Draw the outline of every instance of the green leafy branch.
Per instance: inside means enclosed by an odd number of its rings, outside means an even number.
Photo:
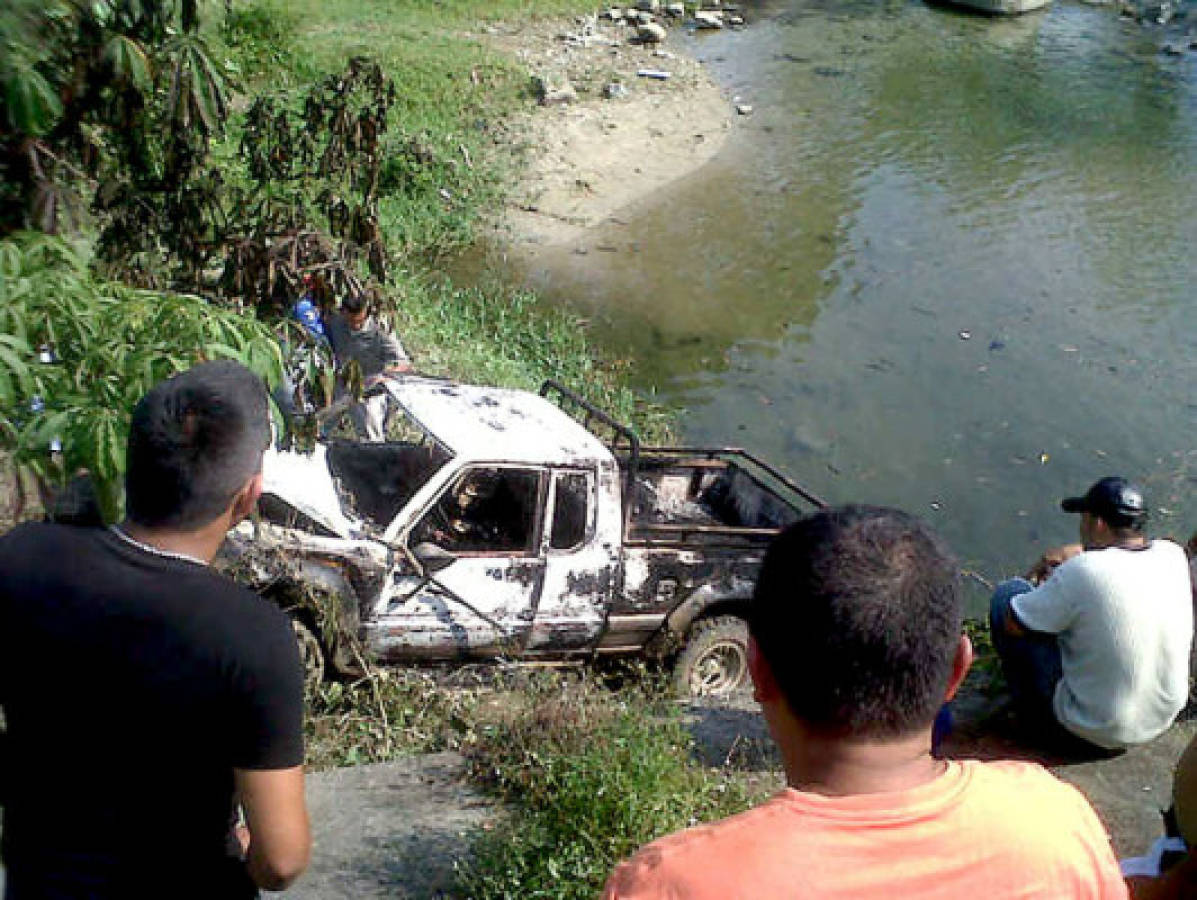
[[[273,331],[256,319],[195,296],[158,293],[95,280],[88,271],[86,261],[66,243],[54,237],[25,235],[0,242],[0,447],[20,467],[45,483],[61,483],[65,477],[83,469],[91,474],[103,512],[110,520],[119,514],[129,419],[134,404],[153,384],[203,359],[235,358],[275,385],[283,362]]]

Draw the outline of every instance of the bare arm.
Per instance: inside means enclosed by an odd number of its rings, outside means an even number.
[[[234,769],[237,794],[245,812],[248,830],[247,867],[252,880],[263,889],[277,891],[285,889],[306,869],[310,858],[311,840],[309,823],[304,794],[304,777],[302,765],[285,769],[258,770]]]
[[[1027,573],[1025,577],[1033,584],[1038,585],[1048,578],[1056,568],[1064,562],[1081,553],[1084,548],[1078,542],[1049,549],[1040,558]]]

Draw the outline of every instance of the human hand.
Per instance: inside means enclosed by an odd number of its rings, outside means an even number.
[[[1027,580],[1036,585],[1040,584],[1050,576],[1058,566],[1082,552],[1083,548],[1079,542],[1048,549],[1026,574]]]
[[[241,849],[243,858],[248,852],[250,841],[250,833],[246,824],[242,823],[237,823],[234,827],[234,835]]]

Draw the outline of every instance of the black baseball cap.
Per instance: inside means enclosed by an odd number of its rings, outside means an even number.
[[[1101,479],[1093,484],[1083,497],[1065,498],[1060,505],[1064,511],[1072,513],[1088,512],[1115,526],[1124,526],[1142,523],[1147,518],[1147,509],[1142,491],[1139,487],[1118,476],[1110,476]]]

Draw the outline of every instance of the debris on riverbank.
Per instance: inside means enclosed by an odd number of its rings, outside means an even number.
[[[701,167],[719,151],[732,128],[733,105],[684,45],[689,35],[700,30],[744,28],[748,23],[736,7],[697,9],[685,4],[641,1],[633,8],[614,8],[565,23],[530,22],[486,28],[485,42],[527,65],[541,106],[516,127],[529,154],[527,169],[510,197],[502,226],[508,246],[519,254],[534,258],[539,248],[576,241],[589,228],[610,221],[614,213]]]

